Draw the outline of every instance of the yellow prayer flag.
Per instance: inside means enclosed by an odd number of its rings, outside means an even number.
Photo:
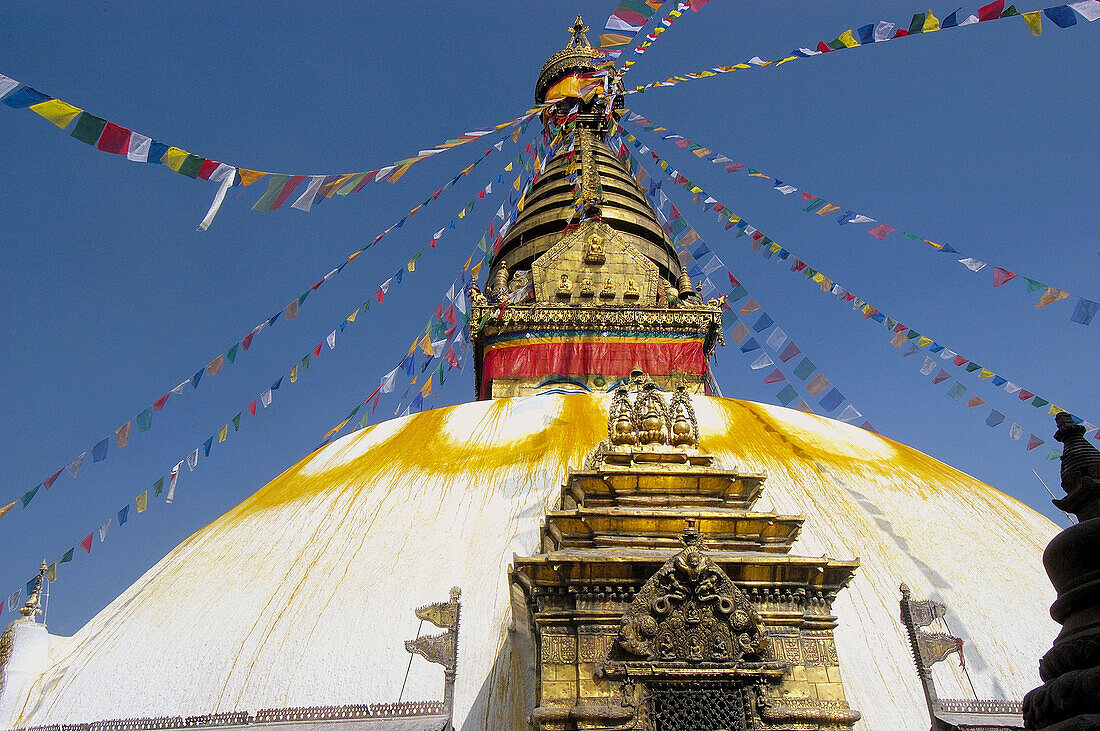
[[[359,312],[358,308],[346,318],[346,321],[350,323],[354,322]]]
[[[57,573],[57,566],[56,561],[47,567],[45,574],[46,580],[52,583],[56,581]]]
[[[291,383],[295,383],[297,379],[298,373],[298,364],[294,364],[296,365],[292,366],[289,372],[289,376]]]
[[[517,203],[517,211],[521,213],[524,211],[525,203],[526,189]]]
[[[934,15],[931,9],[929,9],[926,15],[925,21],[923,25],[922,32],[926,33],[940,30],[940,24],[938,19]]]
[[[410,218],[415,215],[415,213],[423,207],[423,203],[419,205],[410,210],[409,215]],[[460,218],[462,214],[460,212]]]
[[[513,162],[510,161],[504,168],[505,171],[511,172],[513,168]]]
[[[707,155],[712,153],[712,150],[704,147],[700,147],[699,149],[692,151],[695,155],[701,158],[705,157]]]
[[[1024,12],[1022,16],[1033,35],[1038,36],[1041,34],[1042,30],[1041,11]]]
[[[895,347],[901,347],[907,340],[904,332],[897,332],[891,340],[891,344]]]
[[[978,377],[985,380],[992,379],[995,373],[987,369],[983,368],[980,372]]]
[[[224,424],[220,429],[218,433],[218,443],[226,442],[228,429],[228,424]]]
[[[347,424],[349,420],[344,420],[336,426],[331,429],[324,435],[323,439],[326,439],[333,434],[337,432],[341,429]]]
[[[690,191],[694,194],[698,194],[703,192],[703,190],[697,186],[693,185],[690,189]]]
[[[522,174],[518,175],[512,186],[516,191],[520,190],[521,182],[522,178]]]
[[[518,143],[518,138],[522,129],[522,127],[517,127],[513,133],[512,138],[514,143]]]
[[[468,271],[470,267],[472,261],[473,255],[471,254],[466,261],[463,267],[463,271]]]
[[[823,216],[841,209],[841,207],[830,203],[826,203],[826,204],[816,211],[815,212],[818,216]]]
[[[409,272],[414,272],[415,270],[415,259],[410,259],[407,264],[406,267]]]
[[[61,100],[56,99],[52,99],[37,104],[31,105],[30,109],[63,130],[82,110]]]
[[[838,39],[842,42],[845,47],[849,48],[859,46],[859,42],[854,39],[853,32],[850,28],[840,35]]]
[[[265,172],[257,171],[242,168],[238,168],[238,175],[240,176],[242,185],[247,186],[255,182],[269,173]]]
[[[777,253],[782,248],[779,244],[772,242],[774,243],[770,244],[769,248],[773,253]]]
[[[484,262],[480,260],[471,270],[471,278],[476,281],[478,278],[480,270]]]
[[[1048,413],[1053,416],[1054,416],[1065,411],[1065,410],[1058,406],[1051,404],[1048,410]]]
[[[457,217],[457,218],[461,219],[465,217],[467,208],[464,208],[458,212]]]
[[[1036,308],[1041,308],[1051,303],[1065,298],[1068,296],[1068,292],[1057,289],[1051,286],[1049,286],[1045,292],[1041,296],[1036,304]]]
[[[135,501],[136,505],[137,512],[141,513],[145,511],[147,507],[148,492],[147,490],[137,496]]]
[[[416,376],[415,376],[411,379],[410,384],[411,385],[415,385],[417,382],[418,377]]]
[[[3,507],[0,507],[0,517],[2,517],[12,509],[17,503],[17,500]]]
[[[917,345],[922,348],[932,344],[933,340],[925,336],[919,336]]]
[[[812,280],[815,282],[819,283],[824,279],[824,275],[822,273],[818,272],[813,275]]]
[[[387,178],[387,182],[396,183],[409,169],[415,161],[406,164],[399,168]]]
[[[427,355],[432,356],[434,355],[431,345],[430,337],[426,333],[419,342],[421,350]]]
[[[421,395],[425,397],[431,394],[432,390],[432,384],[433,378],[429,375],[429,379],[420,390]]]
[[[165,164],[174,171],[178,172],[190,153],[172,145],[164,154],[162,159]]]
[[[357,251],[349,255],[349,256],[347,260],[349,263],[359,256],[362,252],[363,251]]]

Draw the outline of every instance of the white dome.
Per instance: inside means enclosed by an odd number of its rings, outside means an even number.
[[[543,512],[557,504],[563,478],[606,433],[607,397],[550,395],[472,403],[397,419],[352,434],[305,458],[239,505],[183,542],[71,638],[53,638],[37,667],[8,667],[8,676],[30,677],[0,692],[0,726],[17,727],[98,720],[397,700],[408,659],[402,643],[418,634],[414,607],[446,599],[450,586],[463,588],[455,721],[457,729],[522,728],[533,703],[533,679],[524,677],[510,640],[509,566],[513,556],[536,552]],[[727,466],[768,473],[759,508],[808,517],[793,553],[861,561],[854,580],[836,601],[838,651],[848,702],[864,715],[858,728],[926,730],[930,721],[898,614],[898,584],[906,582],[918,598],[931,597],[948,604],[951,629],[966,640],[966,662],[980,698],[1019,698],[1038,683],[1037,662],[1058,630],[1046,612],[1055,595],[1042,569],[1041,552],[1058,528],[1029,507],[915,450],[849,425],[787,409],[728,399],[694,397],[703,447]],[[415,657],[403,699],[438,699],[442,692],[442,669]],[[934,667],[941,697],[971,697],[969,684],[951,659]]]

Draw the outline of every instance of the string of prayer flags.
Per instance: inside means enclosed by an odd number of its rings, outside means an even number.
[[[451,148],[463,145],[499,131],[506,131],[524,125],[541,111],[542,105],[527,110],[522,115],[490,127],[481,127],[419,152],[415,155],[372,170],[345,174],[281,174],[252,170],[206,158],[135,132],[0,74],[0,102],[14,109],[29,109],[64,131],[72,124],[70,136],[101,151],[122,156],[133,162],[163,164],[173,171],[190,178],[210,181],[220,184],[215,197],[198,229],[207,230],[221,206],[228,188],[236,185],[247,186],[267,176],[267,189],[253,206],[253,210],[269,212],[279,209],[305,180],[310,181],[291,207],[308,213],[316,203],[336,195],[344,196],[357,192],[370,183],[388,182],[396,183],[412,165]]]
[[[915,14],[907,25],[899,25],[885,20],[867,24],[855,29],[848,29],[829,42],[822,40],[812,47],[798,47],[782,58],[772,61],[763,60],[760,56],[754,56],[747,61],[727,66],[715,66],[699,72],[691,72],[627,89],[626,94],[640,93],[655,87],[671,86],[684,82],[742,70],[767,67],[776,68],[786,63],[829,53],[887,41],[999,19],[1020,16],[1034,35],[1039,35],[1042,27],[1038,16],[1040,12],[1060,28],[1068,28],[1077,24],[1074,12],[1090,22],[1100,19],[1100,9],[1097,5],[1098,0],[1084,0],[1020,14],[1013,5],[998,12],[996,2],[987,5],[960,21],[958,9],[940,22],[932,12]]]
[[[701,2],[697,0],[693,3],[678,2],[675,9],[671,10],[659,23],[641,42],[634,50],[635,56],[643,55],[650,46],[656,41],[658,37],[670,28],[675,21],[682,16],[683,12],[689,8],[696,12],[705,4],[705,0]],[[625,75],[635,63],[636,59],[629,59],[623,65],[621,74]]]
[[[652,133],[672,142],[679,148],[697,152],[706,151],[706,155],[698,156],[716,164],[725,164],[731,159],[669,130],[634,112],[628,112],[625,119]],[[866,233],[882,241],[898,229],[847,208],[836,220],[838,224],[871,223],[877,224]],[[1034,307],[1040,308],[1069,297],[1070,293],[1027,277],[1021,277],[1028,283],[1027,292],[1043,291]],[[1077,302],[1069,318],[1071,322],[1090,326],[1095,313],[1100,309],[1100,304],[1079,296]],[[824,216],[844,208],[803,191],[804,211]],[[993,266],[993,287],[998,288],[1017,278],[1018,274],[1000,266]],[[958,250],[946,244],[942,244],[905,232],[901,232],[906,239],[925,243],[942,253],[961,254]],[[635,148],[647,152],[667,171],[667,164],[654,152],[634,136],[619,127],[620,131]],[[975,274],[987,267],[987,262],[963,255],[956,261]],[[764,173],[754,173],[760,177],[775,181],[774,188],[784,195],[799,191],[796,187],[783,182]],[[744,165],[737,163],[733,173],[745,169]],[[703,193],[700,189],[692,192],[696,195]],[[727,171],[735,166],[726,164]],[[682,175],[675,180],[686,180]],[[752,236],[756,231],[748,231]]]
[[[616,59],[620,57],[625,46],[629,45],[653,15],[663,5],[663,0],[622,0],[608,18],[600,38],[600,49],[606,58]]]
[[[282,314],[287,319],[296,319],[300,309],[309,295],[340,272],[366,249],[378,243],[383,237],[400,226],[393,225],[367,245],[351,253],[342,264],[331,270],[287,305],[252,329],[248,334],[191,376],[163,395],[132,419],[116,429],[112,437],[119,448],[128,447],[132,433],[132,425],[136,425],[138,433],[150,431],[154,412],[162,411],[171,396],[183,395],[187,385],[197,389],[203,377],[221,374],[226,364],[233,364],[240,352],[249,350],[255,336],[274,323]],[[447,182],[401,220],[401,224],[477,167],[495,148],[490,148],[456,177]],[[40,482],[39,486],[49,490],[62,472],[67,470],[75,480],[79,474],[86,452]],[[104,461],[108,455],[109,437],[100,439],[91,450],[93,463]],[[415,261],[423,254],[422,250],[416,253],[399,271],[384,284],[380,292],[385,291],[393,280],[400,282],[402,273],[415,271]],[[19,501],[25,509],[38,492],[38,487],[23,494]],[[359,311],[358,307],[340,326],[341,331],[348,322],[353,322]],[[335,329],[326,341],[331,339],[330,348],[334,347]],[[482,190],[491,190],[491,182]],[[366,311],[369,301],[361,308]],[[473,205],[472,200],[463,211]],[[235,423],[235,431],[239,421],[239,417]],[[320,344],[314,355],[319,353]]]
[[[956,367],[964,367],[969,372],[978,373],[981,380],[988,380],[996,387],[1001,387],[1008,393],[1018,393],[1020,400],[1029,402],[1035,408],[1049,408],[1049,413],[1054,414],[1063,409],[1023,388],[1011,380],[989,369],[985,369],[964,356],[903,324],[854,294],[799,258],[792,252],[760,232],[670,166],[650,149],[651,154],[668,177],[689,191],[697,188],[700,192],[693,195],[693,202],[704,206],[702,196],[715,201],[709,209],[716,212],[719,222],[725,222],[725,229],[737,228],[737,237],[744,236],[751,228],[750,246],[775,261],[794,260],[788,271],[799,274],[808,282],[812,282],[823,292],[831,294],[841,301],[851,303],[853,311],[861,314],[863,320],[871,320],[884,326],[891,336],[893,346],[900,347],[908,343],[907,356],[925,348]],[[657,189],[660,199],[655,206],[659,217],[663,216],[667,198],[661,189]],[[780,353],[781,361],[786,362],[788,353]]]

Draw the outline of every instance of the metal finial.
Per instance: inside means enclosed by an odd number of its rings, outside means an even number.
[[[583,47],[587,48],[591,47],[586,35],[591,28],[583,23],[582,17],[579,13],[572,27],[569,29],[572,35],[571,39],[568,48]]]
[[[26,618],[34,618],[42,613],[41,604],[41,593],[46,574],[48,567],[45,559],[43,559],[32,591],[23,607],[19,610],[21,615]]]

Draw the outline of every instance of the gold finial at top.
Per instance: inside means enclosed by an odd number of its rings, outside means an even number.
[[[578,14],[574,23],[569,30],[572,35],[568,48],[580,47],[591,48],[590,43],[586,35],[591,28],[583,23],[582,16]]]
[[[34,587],[25,604],[19,611],[22,616],[26,618],[34,618],[42,613],[41,604],[41,593],[46,574],[48,567],[44,559],[41,563],[38,575],[35,581]]]

